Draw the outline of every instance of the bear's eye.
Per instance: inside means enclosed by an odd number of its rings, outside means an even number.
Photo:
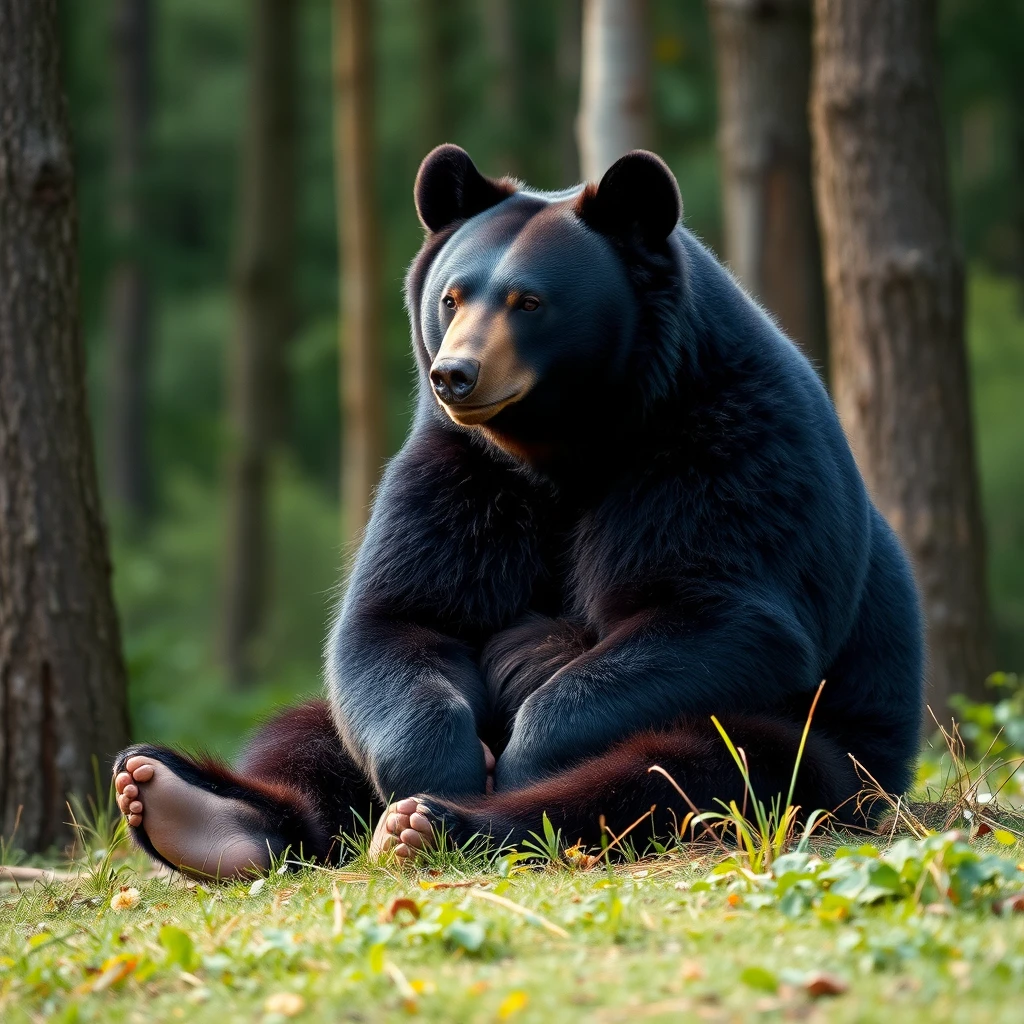
[[[457,303],[455,299],[452,295],[448,294],[442,298],[442,304],[447,308],[453,310],[457,308]]]
[[[519,308],[527,312],[532,312],[539,308],[540,304],[540,300],[534,296],[528,295],[520,299]]]

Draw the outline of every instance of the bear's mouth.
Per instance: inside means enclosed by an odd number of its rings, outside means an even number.
[[[503,409],[519,400],[525,392],[518,391],[508,396],[490,403],[449,405],[439,401],[447,414],[455,423],[465,426],[479,425],[488,421]]]

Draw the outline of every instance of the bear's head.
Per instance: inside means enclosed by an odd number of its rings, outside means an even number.
[[[534,193],[509,180],[483,177],[464,150],[448,144],[433,150],[421,164],[415,187],[416,208],[429,237],[410,273],[408,298],[420,365],[433,400],[455,424],[480,431],[490,440],[517,454],[558,444],[585,422],[593,429],[595,408],[626,395],[644,322],[643,296],[638,293],[638,278],[650,279],[652,261],[670,264],[669,245],[682,209],[676,180],[656,155],[638,150],[623,157],[608,170],[599,183],[556,193]]]

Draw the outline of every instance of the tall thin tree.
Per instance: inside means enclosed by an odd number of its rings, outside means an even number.
[[[241,169],[241,190],[234,275],[236,321],[230,349],[229,376],[230,434],[226,474],[228,493],[222,629],[223,661],[228,675],[237,685],[249,682],[254,674],[254,645],[264,621],[267,601],[269,552],[268,507],[269,468],[273,445],[282,433],[286,395],[285,348],[294,326],[293,280],[294,274],[296,121],[296,29],[297,7],[295,0],[252,0],[252,34],[250,48],[248,106]]]
[[[482,12],[485,47],[488,59],[488,121],[494,134],[494,150],[492,158],[495,171],[500,174],[523,175],[521,147],[521,77],[522,71],[515,19],[515,5],[509,0],[483,0]]]
[[[448,0],[416,0],[417,34],[419,40],[421,109],[419,121],[421,134],[420,149],[424,154],[434,147],[453,138],[456,107],[456,101],[453,95],[451,66],[457,57],[456,48],[461,45],[459,26],[461,4]]]
[[[151,478],[147,454],[147,382],[151,342],[150,285],[144,254],[146,207],[143,174],[151,101],[152,6],[150,0],[118,0],[112,28],[113,71],[115,76],[112,221],[117,249],[110,294],[104,453],[108,496],[131,523],[139,523],[149,511]]]
[[[582,19],[582,60],[580,110],[577,125],[581,171],[586,180],[597,180],[618,157],[635,148],[648,148],[652,145],[651,66],[647,0],[584,0]]]
[[[719,134],[726,259],[747,289],[762,301],[819,367],[826,366],[825,319],[820,250],[812,189],[808,111],[811,52],[811,0],[707,0],[716,53]]]
[[[338,226],[341,254],[340,298],[342,311],[340,343],[340,389],[343,414],[342,487],[342,536],[345,543],[355,543],[361,536],[368,518],[371,497],[386,456],[384,425],[384,389],[382,385],[382,342],[379,293],[379,260],[374,161],[372,0],[334,0],[333,19],[336,106],[335,127]]]
[[[129,730],[125,672],[111,590],[107,540],[100,506],[87,407],[79,312],[77,213],[68,113],[59,73],[57,0],[0,0],[0,461],[0,833],[9,837],[20,819],[16,842],[37,852],[66,837],[66,796],[94,793],[93,758],[99,758],[101,777],[112,755],[126,744]]]
[[[558,15],[556,62],[558,93],[557,121],[560,181],[562,185],[568,185],[577,181],[580,175],[579,147],[575,129],[579,106],[581,63],[581,49],[582,17],[581,0],[561,0]]]
[[[812,85],[812,130],[816,155],[816,186],[825,262],[835,402],[871,492],[910,550],[922,590],[930,653],[930,701],[937,712],[943,710],[951,693],[977,692],[989,665],[984,539],[976,470],[964,331],[964,275],[952,230],[943,126],[939,111],[935,0],[815,0],[815,63]]]

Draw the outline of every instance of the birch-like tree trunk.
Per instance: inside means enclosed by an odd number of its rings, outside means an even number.
[[[820,250],[812,189],[808,111],[811,52],[811,0],[707,0],[716,53],[719,134],[726,259],[744,286],[776,316],[784,330],[799,343],[815,364],[824,371],[826,359],[825,320]]]
[[[488,94],[487,99],[488,121],[494,137],[493,172],[502,175],[523,175],[520,150],[522,132],[520,94],[520,78],[521,70],[517,43],[513,0],[483,0],[482,9],[484,39],[488,60]]]
[[[94,759],[98,759],[101,784],[106,784],[112,756],[129,741],[126,680],[112,595],[106,533],[100,507],[86,398],[84,356],[80,333],[77,213],[67,105],[61,84],[56,0],[0,0],[0,833],[23,848],[38,852],[68,838],[67,795],[94,795]]]
[[[264,624],[268,592],[269,538],[269,468],[274,443],[280,439],[287,402],[286,345],[294,326],[293,278],[294,274],[296,119],[296,38],[297,0],[253,0],[247,119],[241,169],[241,188],[234,273],[235,323],[229,358],[229,446],[226,465],[227,507],[222,622],[222,656],[226,672],[235,685],[249,684],[255,673],[254,645]]]
[[[977,693],[990,666],[984,540],[977,478],[964,331],[964,276],[952,230],[943,127],[939,109],[935,0],[815,0],[814,70],[812,82],[812,129],[816,158],[816,188],[825,263],[833,387],[837,408],[872,495],[909,548],[922,592],[928,630],[930,703],[941,714],[951,693]]]
[[[650,148],[652,141],[650,45],[647,0],[584,0],[582,20],[582,63],[580,109],[577,125],[581,169],[584,180],[595,181],[624,153],[637,148]]]
[[[579,107],[581,68],[582,0],[561,0],[559,13],[556,66],[559,91],[557,124],[558,130],[560,185],[567,186],[578,181],[580,176],[579,147],[575,128]]]
[[[338,225],[341,257],[340,295],[341,307],[340,393],[342,406],[342,538],[347,545],[359,542],[367,521],[373,493],[386,457],[379,280],[379,259],[374,170],[372,5],[370,0],[334,0],[333,22],[335,69],[335,133]]]
[[[115,117],[114,122],[112,219],[117,251],[110,291],[106,405],[104,428],[105,474],[109,498],[130,524],[138,524],[149,512],[152,482],[147,449],[147,392],[151,341],[150,286],[143,249],[145,234],[146,206],[143,173],[151,97],[152,10],[150,0],[118,0],[112,30]]]
[[[420,145],[421,155],[438,145],[453,139],[456,101],[453,95],[451,66],[455,58],[453,43],[459,28],[459,5],[449,0],[416,0],[417,36],[419,42],[421,101],[419,117]]]

